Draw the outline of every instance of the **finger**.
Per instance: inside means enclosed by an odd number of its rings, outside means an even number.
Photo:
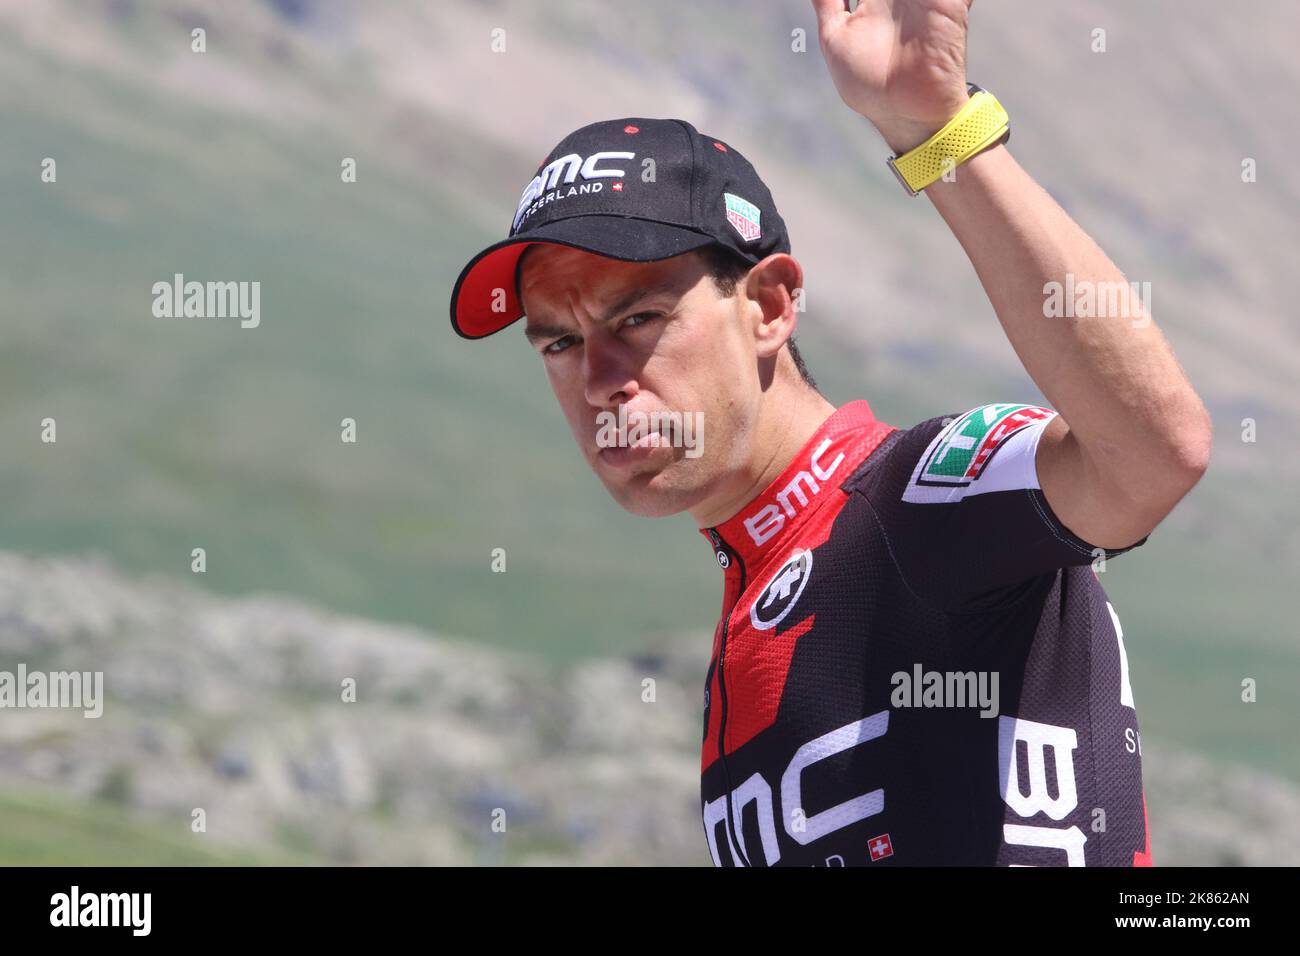
[[[824,30],[849,14],[847,8],[853,0],[811,0],[819,23],[820,29]]]

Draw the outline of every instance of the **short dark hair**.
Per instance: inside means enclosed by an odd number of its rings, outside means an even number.
[[[729,296],[733,294],[741,278],[745,276],[754,264],[721,244],[713,243],[695,250],[705,265],[707,272],[721,296]],[[804,382],[816,392],[817,386],[798,349],[794,335],[787,340],[786,345],[798,371]]]

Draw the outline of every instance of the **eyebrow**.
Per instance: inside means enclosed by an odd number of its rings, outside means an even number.
[[[608,322],[637,303],[658,294],[672,291],[673,283],[667,280],[647,287],[634,288],[609,308],[597,322]],[[535,344],[544,339],[572,334],[573,329],[557,324],[540,321],[535,323],[529,322],[525,327],[524,333],[529,342]]]

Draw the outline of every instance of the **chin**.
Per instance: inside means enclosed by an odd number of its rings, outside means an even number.
[[[693,488],[683,487],[675,480],[677,476],[671,473],[679,470],[670,466],[662,470],[638,473],[630,476],[619,476],[618,480],[612,480],[604,476],[600,476],[610,494],[623,509],[640,517],[665,517],[678,514],[689,509],[699,496]]]

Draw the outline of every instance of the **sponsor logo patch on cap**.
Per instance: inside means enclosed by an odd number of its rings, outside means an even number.
[[[757,239],[761,236],[760,223],[760,210],[755,205],[736,195],[729,193],[724,193],[727,219],[738,232],[744,241],[749,242]]]

